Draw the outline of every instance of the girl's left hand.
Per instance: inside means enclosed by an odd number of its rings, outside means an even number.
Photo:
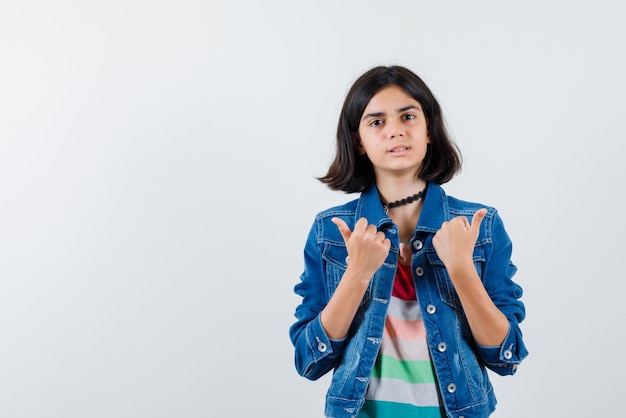
[[[459,216],[454,218],[449,221],[444,222],[433,238],[433,245],[437,254],[449,271],[458,268],[462,268],[473,265],[473,250],[479,234],[480,225],[484,217],[487,213],[487,209],[483,208],[476,211],[473,216],[471,226],[466,216]]]

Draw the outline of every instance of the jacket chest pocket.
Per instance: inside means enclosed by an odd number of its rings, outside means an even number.
[[[435,251],[427,253],[427,258],[433,274],[441,300],[445,303],[458,311],[462,311],[462,306],[460,300],[447,270],[443,262],[439,257]],[[480,246],[474,248],[473,261],[478,275],[482,278],[484,264],[485,260],[484,251]]]
[[[329,244],[327,244],[322,255],[325,266],[325,288],[327,299],[330,300],[341,280],[346,270],[349,263],[349,258],[345,246],[340,246]],[[368,301],[371,297],[372,282],[371,280],[360,304],[361,306]]]

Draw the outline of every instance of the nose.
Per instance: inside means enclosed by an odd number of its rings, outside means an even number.
[[[394,139],[397,137],[401,137],[404,135],[404,131],[402,126],[400,122],[396,121],[388,122],[387,121],[387,126],[388,130],[387,135],[389,139]]]

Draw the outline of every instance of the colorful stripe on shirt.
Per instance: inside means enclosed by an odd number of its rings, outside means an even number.
[[[359,413],[359,418],[385,418],[403,416],[411,417],[441,418],[445,416],[438,390],[436,379],[426,339],[426,335],[419,304],[415,292],[410,265],[399,265],[396,276],[383,336],[378,357],[372,373],[365,399],[365,404]]]

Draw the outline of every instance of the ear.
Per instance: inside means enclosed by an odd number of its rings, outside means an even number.
[[[366,155],[366,152],[361,142],[360,137],[357,132],[353,132],[351,135],[352,137],[353,145],[355,149],[358,153],[360,155]]]

